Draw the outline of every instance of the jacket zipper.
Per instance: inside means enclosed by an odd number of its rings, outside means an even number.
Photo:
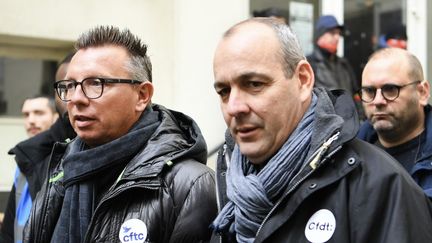
[[[46,210],[48,206],[49,196],[49,192],[52,185],[49,181],[50,179],[50,170],[52,163],[52,156],[56,147],[58,143],[56,142],[50,155],[48,168],[47,169],[46,179],[46,184],[45,188],[47,193],[45,193],[42,203],[41,214],[39,221],[32,224],[32,229],[35,225],[35,223],[39,226],[39,229],[37,229],[35,237],[35,242],[43,242],[41,238],[42,238],[42,233],[43,229],[42,224],[45,218]],[[60,164],[62,159],[61,159],[59,163]],[[33,215],[34,218],[34,214],[30,214]]]
[[[224,143],[221,157],[226,159],[225,160],[225,161],[227,169],[228,169],[230,160],[230,158],[226,150],[227,150],[227,145],[228,144]],[[218,185],[218,176],[216,176],[216,184],[215,182],[216,188],[216,196],[218,211],[221,212],[220,193]],[[222,237],[223,236],[219,235],[217,236],[220,243],[222,243]]]
[[[295,183],[288,192],[284,194],[272,208],[262,222],[259,227],[255,236],[255,238],[258,236],[263,226],[268,219],[272,214],[277,207],[281,204],[284,198],[288,195],[300,185],[307,178],[318,168],[317,166],[320,159],[329,147],[333,141],[337,140],[338,136],[341,133],[337,132],[325,142],[323,144],[317,151],[313,153],[311,157],[308,161],[312,161],[305,164],[310,166],[312,170],[308,172],[305,176]],[[327,156],[322,159],[320,164],[324,163],[331,156]],[[298,173],[299,175],[305,168],[305,167]],[[336,150],[340,150],[339,146]],[[330,154],[332,155],[335,153],[333,152]]]
[[[218,176],[216,176],[216,184],[215,182],[216,190],[216,196],[218,211],[222,210],[221,209],[220,194],[220,193],[218,185]],[[228,169],[228,165],[230,163],[226,160],[230,158],[229,157],[227,153],[226,154],[227,146],[226,144],[223,144],[223,148],[221,157],[224,158],[225,158],[225,162]]]

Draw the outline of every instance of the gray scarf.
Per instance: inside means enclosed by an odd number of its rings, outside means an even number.
[[[306,162],[306,157],[309,151],[314,121],[315,109],[318,97],[314,94],[309,108],[296,128],[277,153],[272,157],[261,171],[257,171],[256,169],[240,151],[237,145],[235,146],[229,168],[227,172],[227,195],[230,201],[226,204],[213,223],[213,226],[217,232],[226,231],[235,234],[238,242],[253,242],[260,225],[291,182]]]

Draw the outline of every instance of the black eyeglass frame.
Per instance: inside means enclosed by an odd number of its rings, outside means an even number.
[[[69,82],[73,82],[76,91],[77,86],[80,85],[81,89],[85,96],[89,99],[97,99],[101,97],[103,93],[105,84],[108,83],[121,83],[138,84],[142,83],[142,81],[130,79],[107,78],[92,77],[91,77],[83,79],[81,82],[79,82],[75,80],[61,80],[57,81],[53,84],[54,88],[56,91],[56,93],[61,100],[67,102],[71,100],[69,99],[62,99],[60,92],[58,88],[58,85],[62,82],[68,81]],[[85,80],[89,80],[92,79],[97,79],[101,81],[101,91],[99,96],[95,97],[89,97],[84,90],[82,84]]]
[[[358,93],[359,93],[361,100],[365,103],[370,103],[374,101],[376,97],[377,91],[379,89],[381,93],[382,96],[388,101],[392,101],[396,100],[399,96],[400,94],[400,90],[406,87],[414,84],[418,84],[422,82],[422,80],[415,80],[417,81],[410,82],[406,84],[402,85],[390,84],[385,84],[379,88],[376,88],[372,86],[366,86],[361,88]],[[383,90],[387,89],[385,88],[396,88],[397,90],[397,95],[393,98],[389,99],[391,98],[386,97],[385,93]],[[374,94],[371,100],[364,100],[364,96],[362,95],[362,91],[365,89],[373,89]]]

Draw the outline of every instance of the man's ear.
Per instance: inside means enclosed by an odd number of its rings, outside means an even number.
[[[428,103],[428,102],[430,95],[430,85],[428,81],[427,80],[423,80],[418,86],[418,89],[417,89],[419,93],[419,101],[422,106],[426,106]]]
[[[153,95],[154,88],[151,82],[147,81],[140,83],[137,88],[138,92],[138,100],[136,106],[136,111],[140,111],[140,112],[144,111],[147,106],[151,103],[151,99]]]
[[[297,65],[295,72],[295,77],[296,75],[299,81],[299,87],[300,97],[302,101],[304,101],[308,100],[312,91],[314,84],[314,74],[311,65],[305,60],[301,60]]]

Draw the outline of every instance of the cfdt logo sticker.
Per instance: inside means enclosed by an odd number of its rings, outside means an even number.
[[[336,225],[336,221],[334,216],[332,212],[326,209],[321,209],[312,215],[308,221],[305,228],[305,235],[308,240],[313,243],[322,243],[327,242],[331,238],[335,231]]]
[[[121,225],[121,226],[119,234],[120,241],[123,243],[144,243],[147,237],[147,228],[144,222],[138,219],[130,219],[126,221]]]

